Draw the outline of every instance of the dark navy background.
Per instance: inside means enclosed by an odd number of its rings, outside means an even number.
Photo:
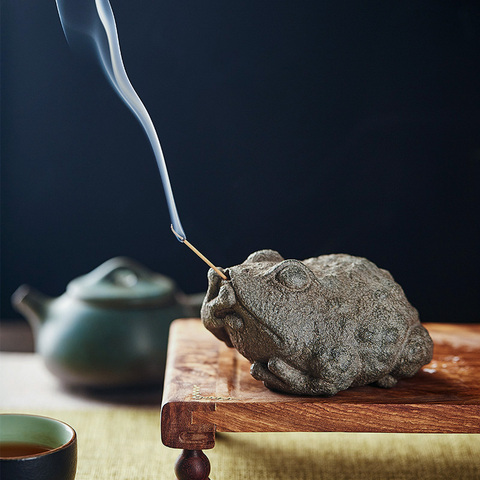
[[[222,267],[239,263],[254,250],[273,247],[286,257],[299,258],[341,252],[367,257],[393,274],[425,321],[479,322],[480,295],[479,220],[480,140],[480,7],[477,1],[405,1],[181,0],[112,0],[127,73],[154,120],[165,153],[180,216],[189,240]],[[2,318],[19,317],[10,307],[10,294],[23,282],[51,295],[60,295],[70,279],[87,272],[113,256],[126,255],[176,279],[182,290],[191,293],[205,290],[207,267],[172,235],[161,182],[150,146],[139,124],[110,87],[99,68],[74,54],[66,43],[53,0],[2,0],[2,312]]]

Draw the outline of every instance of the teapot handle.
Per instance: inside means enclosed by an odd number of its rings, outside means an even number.
[[[188,316],[196,317],[200,317],[201,306],[202,306],[206,293],[202,292],[200,293],[188,294],[184,294],[179,297],[179,302],[183,305]]]

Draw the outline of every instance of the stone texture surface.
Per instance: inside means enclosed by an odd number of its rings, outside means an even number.
[[[293,394],[329,396],[348,388],[372,383],[382,387],[393,387],[399,378],[412,376],[432,359],[433,343],[427,331],[420,323],[418,313],[406,298],[402,289],[393,279],[389,272],[379,268],[367,259],[343,254],[326,255],[301,261],[292,259],[284,260],[279,253],[271,250],[262,250],[252,254],[241,264],[224,270],[230,280],[224,281],[211,269],[208,274],[209,286],[202,308],[201,315],[205,327],[228,345],[235,348],[252,363],[251,374],[271,389]]]

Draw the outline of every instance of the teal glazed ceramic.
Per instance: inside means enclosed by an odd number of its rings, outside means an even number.
[[[77,447],[76,434],[72,427],[60,421],[50,418],[31,415],[5,414],[0,414],[0,479],[5,480],[71,480],[75,479],[77,460]],[[13,457],[5,457],[1,447],[4,442],[12,443],[31,443],[41,445],[48,448],[46,452]]]
[[[70,282],[64,294],[57,298],[49,298],[28,286],[20,286],[12,297],[13,306],[28,319],[34,333],[36,350],[43,358],[48,369],[65,384],[89,387],[120,387],[161,384],[163,380],[169,324],[173,319],[181,317],[198,316],[203,294],[188,296],[179,291],[173,279],[153,272],[129,258],[117,257],[106,262],[91,272]]]

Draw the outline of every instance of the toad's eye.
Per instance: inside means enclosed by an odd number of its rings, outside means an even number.
[[[288,288],[298,290],[305,288],[309,283],[309,276],[302,265],[296,264],[291,264],[280,270],[276,275],[276,280],[281,284]]]

